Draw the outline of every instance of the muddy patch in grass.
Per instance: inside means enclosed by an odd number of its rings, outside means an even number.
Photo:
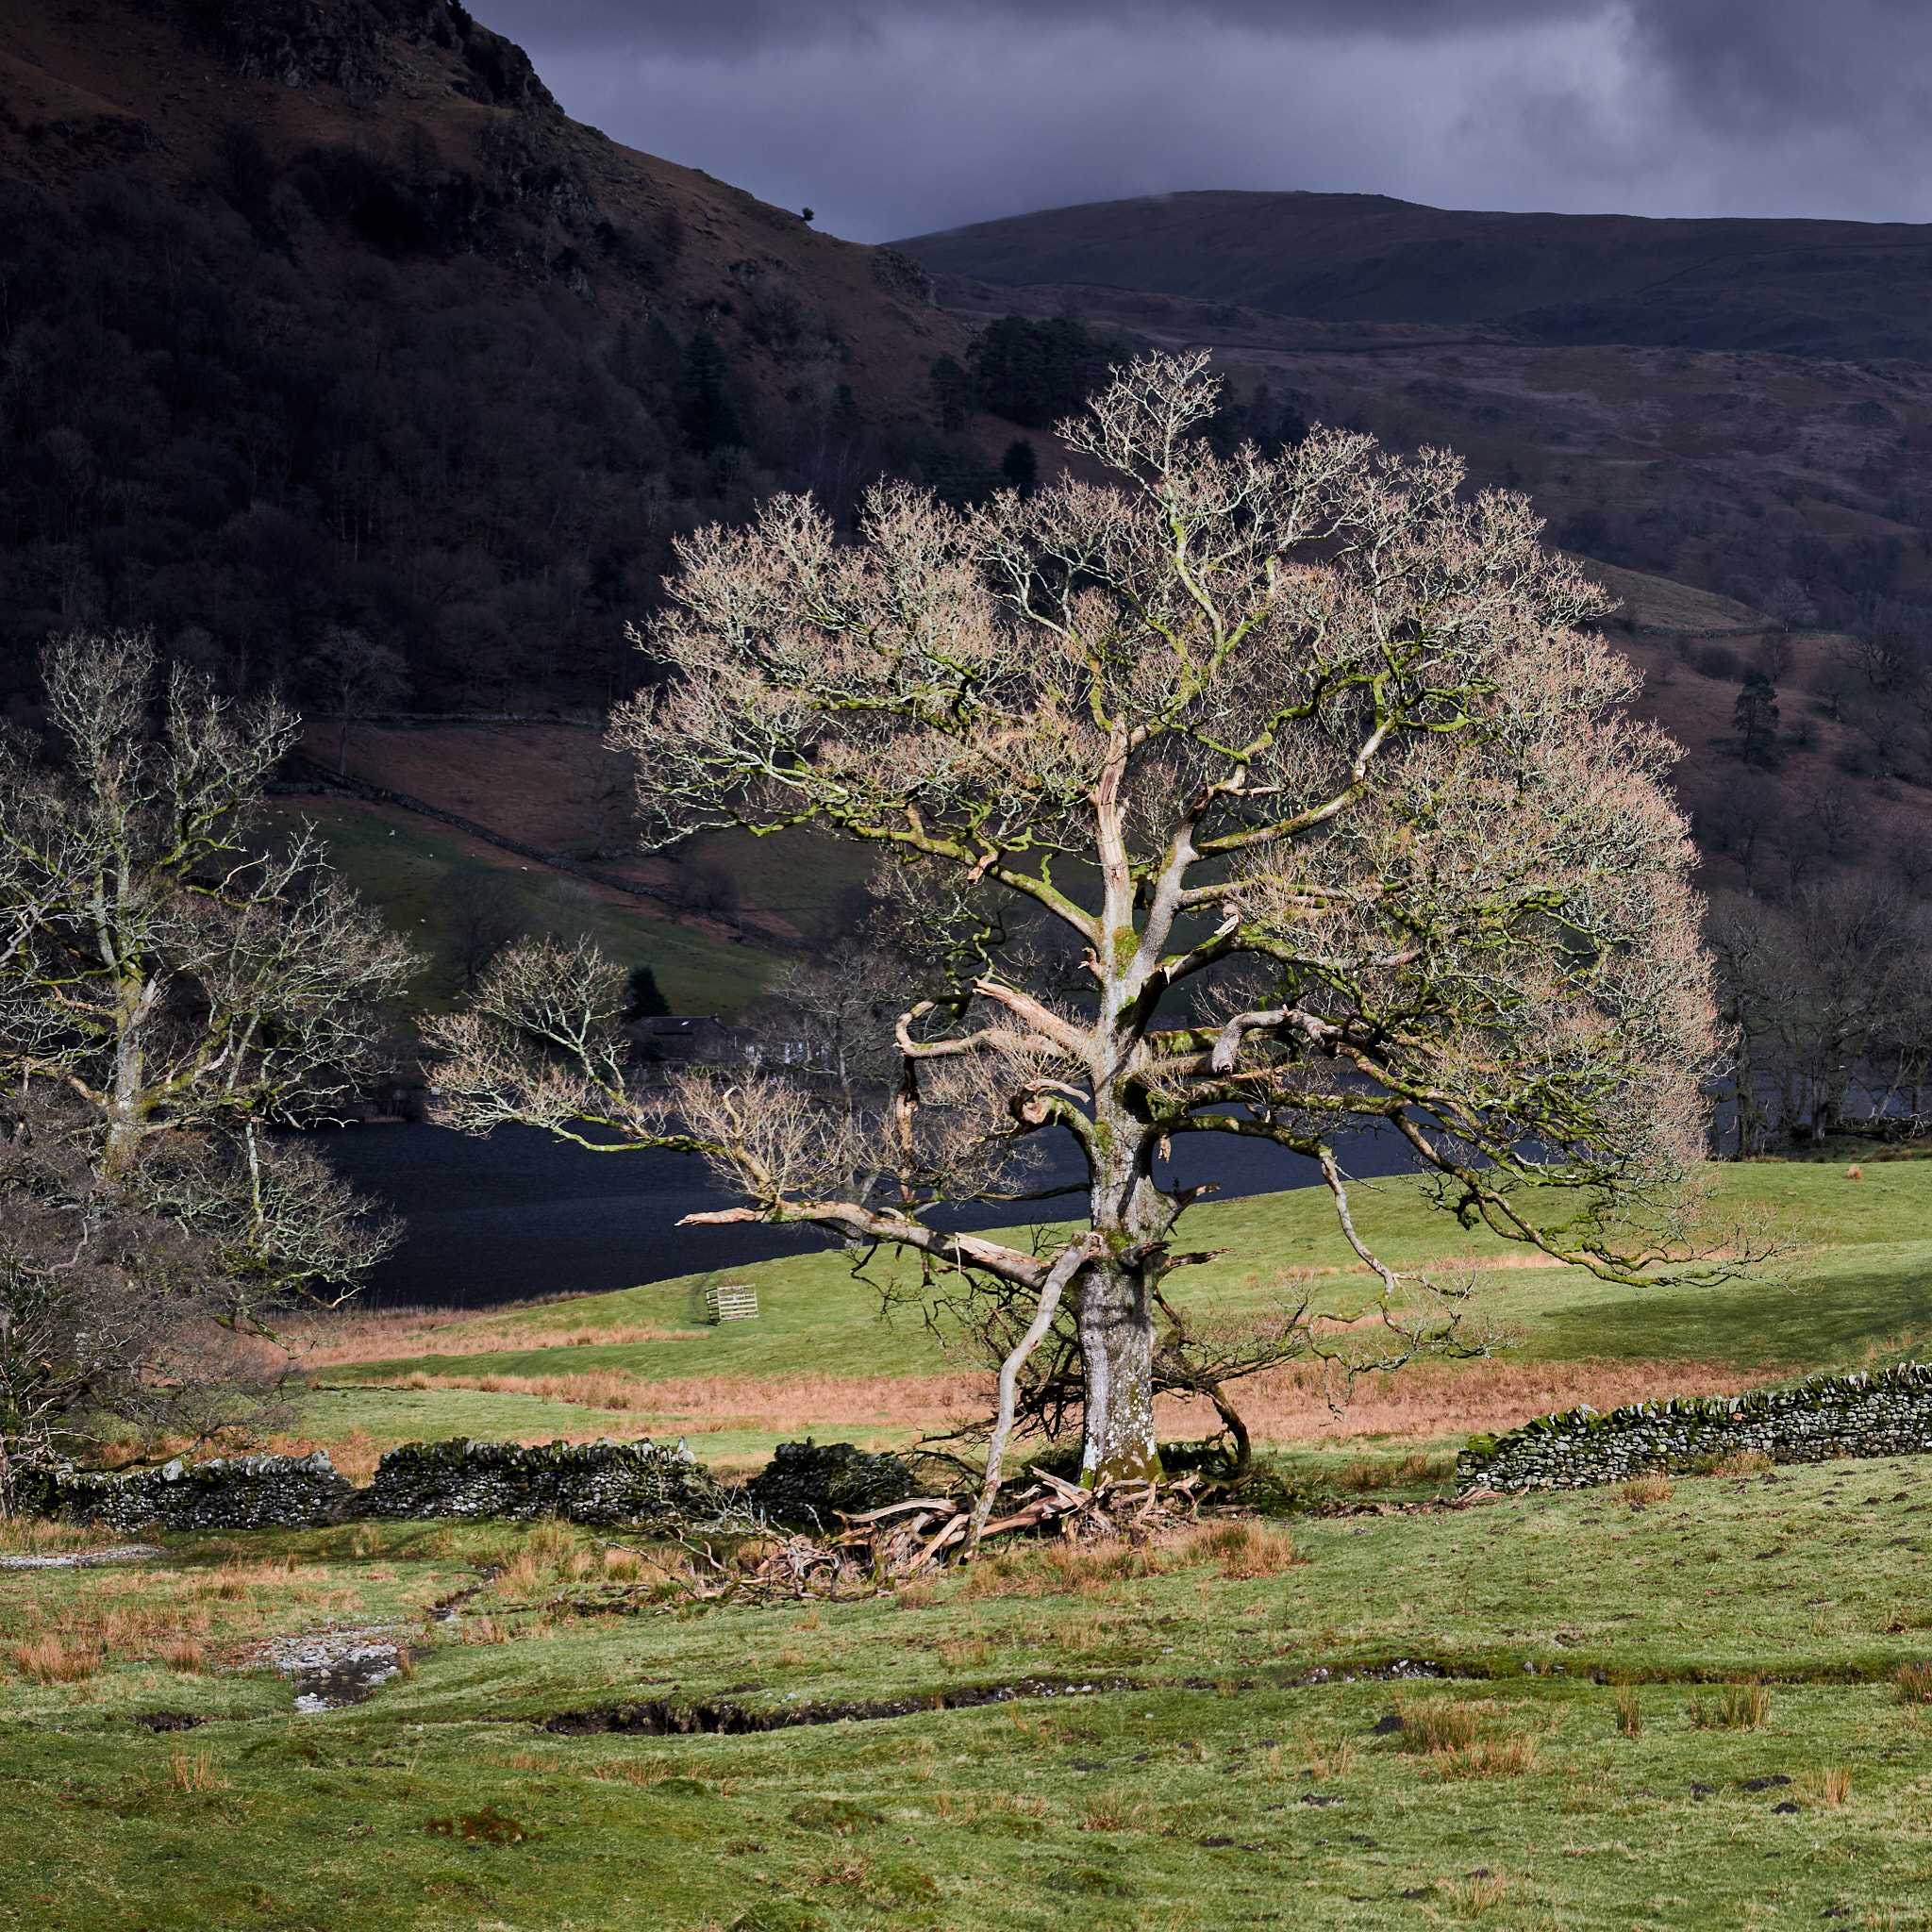
[[[974,1708],[1034,1698],[1067,1698],[1147,1688],[1136,1680],[1116,1677],[1077,1680],[1030,1678],[1005,1685],[961,1687],[889,1700],[800,1703],[772,1707],[754,1707],[728,1701],[692,1702],[660,1699],[559,1713],[539,1721],[539,1728],[562,1736],[622,1735],[666,1736],[701,1735],[746,1735],[799,1726],[893,1719],[945,1710]]]
[[[132,1719],[135,1724],[153,1733],[159,1734],[176,1733],[198,1727],[208,1721],[205,1717],[187,1712],[162,1710],[138,1714]]]

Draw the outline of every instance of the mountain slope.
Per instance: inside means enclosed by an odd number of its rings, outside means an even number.
[[[897,244],[935,272],[1005,284],[1082,283],[1147,290],[1318,319],[1501,326],[1524,341],[1551,343],[1613,342],[1777,351],[1838,357],[1932,357],[1932,226],[1795,220],[1687,220],[1444,210],[1376,195],[1198,192],[1051,209],[913,238]]]
[[[674,534],[783,485],[812,487],[840,506],[878,468],[918,458],[928,362],[964,339],[906,258],[841,242],[703,174],[625,148],[561,114],[520,50],[443,0],[18,0],[0,19],[0,698],[25,685],[31,651],[50,629],[86,621],[156,625],[172,646],[241,688],[280,680],[318,708],[332,698],[312,669],[317,645],[342,627],[402,657],[416,702],[510,708],[600,696],[633,675],[622,625],[649,606]]]

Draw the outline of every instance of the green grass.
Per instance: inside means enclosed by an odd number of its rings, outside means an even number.
[[[1750,1275],[1717,1286],[1626,1288],[1563,1268],[1510,1268],[1477,1274],[1477,1307],[1511,1330],[1509,1352],[1533,1359],[1675,1359],[1812,1369],[1856,1366],[1902,1336],[1932,1329],[1932,1163],[1898,1163],[1869,1171],[1859,1183],[1824,1166],[1753,1164],[1709,1170],[1715,1216],[1774,1234],[1787,1250]],[[880,1256],[858,1277],[849,1256],[831,1252],[668,1280],[553,1307],[475,1318],[491,1330],[581,1330],[651,1323],[689,1329],[697,1321],[703,1288],[726,1278],[757,1286],[760,1318],[699,1330],[683,1340],[464,1354],[458,1324],[437,1355],[382,1363],[373,1374],[431,1368],[525,1374],[615,1368],[650,1379],[684,1374],[902,1374],[943,1372],[953,1361],[909,1304],[882,1318],[878,1281],[914,1287],[912,1270]],[[1172,1290],[1182,1304],[1215,1312],[1259,1314],[1310,1292],[1319,1309],[1344,1312],[1362,1305],[1372,1285],[1341,1241],[1325,1191],[1307,1189],[1197,1207],[1183,1224],[1187,1240],[1225,1253],[1173,1278]],[[1391,1178],[1354,1189],[1356,1221],[1370,1243],[1399,1268],[1431,1265],[1446,1279],[1457,1279],[1457,1261],[1514,1256],[1506,1243],[1432,1208],[1414,1181]]]
[[[304,805],[299,816],[313,821],[326,840],[331,859],[393,928],[428,955],[429,963],[419,978],[416,996],[431,1005],[447,1001],[455,977],[451,962],[455,915],[468,894],[507,891],[526,929],[565,939],[589,938],[623,965],[650,964],[673,1010],[734,1015],[761,991],[774,967],[774,955],[754,945],[717,939],[636,907],[610,902],[578,880],[504,853],[484,859],[425,820],[394,821],[354,807]]]
[[[1680,1482],[1671,1502],[1633,1510],[1609,1492],[1457,1511],[1297,1523],[1295,1568],[1235,1581],[1199,1546],[1158,1574],[1092,1574],[1024,1555],[895,1603],[624,1614],[625,1586],[571,1573],[570,1555],[605,1541],[586,1532],[395,1525],[173,1544],[162,1564],[113,1587],[187,1595],[238,1547],[296,1561],[286,1602],[272,1583],[215,1610],[250,1642],[268,1630],[407,1616],[525,1549],[532,1562],[485,1589],[456,1624],[425,1625],[414,1674],[357,1709],[296,1719],[284,1681],[249,1670],[181,1676],[129,1658],[76,1685],[36,1686],[7,1673],[8,1641],[33,1622],[82,1617],[109,1581],[103,1573],[0,1574],[0,1925],[92,1932],[97,1927],[455,1928],[1007,1928],[1324,1926],[1673,1927],[1932,1924],[1932,1740],[1925,1708],[1895,1699],[1891,1672],[1932,1650],[1921,1583],[1931,1540],[1926,1466],[1899,1460]],[[757,1707],[916,1694],[1042,1674],[1097,1687],[1064,1698],[737,1737],[555,1737],[538,1720],[607,1703],[730,1699]],[[1507,1768],[1411,1749],[1428,1714],[1452,1705]],[[1767,1722],[1752,1730],[1699,1725],[1718,1682],[1769,1681]],[[1309,1674],[1404,1657],[1462,1673],[1442,1683],[1308,1682]],[[133,1719],[161,1708],[207,1716],[197,1730],[152,1737]],[[212,1790],[180,1790],[174,1762],[206,1755]],[[1823,1773],[1849,1770],[1848,1800],[1832,1808]],[[1638,1735],[1619,1734],[1619,1692],[1636,1698]],[[509,1641],[465,1644],[481,1619]],[[1405,1708],[1414,1736],[1376,1729]]]
[[[141,1571],[0,1574],[0,1928],[595,1931],[620,1927],[1218,1932],[1250,1926],[1585,1928],[1932,1924],[1932,1707],[1900,1699],[1894,1674],[1932,1657],[1932,1461],[1898,1458],[1679,1480],[1666,1498],[1636,1507],[1616,1489],[1441,1509],[1447,1454],[1394,1440],[1281,1452],[1280,1474],[1385,1506],[1293,1521],[1294,1565],[1243,1580],[1204,1541],[1145,1559],[1080,1564],[1021,1549],[892,1598],[755,1609],[657,1602],[605,1568],[609,1535],[546,1525],[362,1525],[297,1534],[170,1539],[162,1560]],[[1721,1213],[1781,1236],[1778,1267],[1713,1290],[1609,1288],[1555,1268],[1477,1273],[1487,1301],[1533,1356],[1816,1367],[1856,1364],[1925,1324],[1932,1308],[1932,1165],[1892,1163],[1850,1183],[1837,1168],[1752,1165],[1711,1175]],[[830,1254],[730,1272],[759,1286],[761,1319],[664,1341],[482,1350],[385,1366],[525,1374],[613,1367],[641,1377],[909,1375],[949,1364],[917,1319],[878,1320],[876,1291]],[[1257,1308],[1287,1289],[1345,1309],[1362,1283],[1322,1199],[1307,1192],[1204,1207],[1190,1232],[1229,1252],[1189,1283],[1204,1304]],[[320,1440],[626,1431],[638,1416],[513,1392],[370,1387],[344,1370],[306,1399],[302,1424]],[[1046,1677],[1093,1688],[1049,1699],[739,1736],[560,1737],[540,1727],[553,1714],[652,1698],[769,1708],[899,1698]],[[291,1686],[250,1661],[266,1634],[391,1622],[414,1632],[415,1671],[355,1710],[295,1717]],[[702,1276],[472,1322],[471,1333],[691,1326]],[[1403,1264],[1484,1257],[1498,1245],[1433,1213],[1406,1181],[1357,1191],[1364,1231]],[[207,1667],[183,1675],[101,1616],[116,1603],[203,1630]],[[47,1630],[93,1646],[99,1668],[74,1683],[33,1682],[14,1650]],[[716,1461],[753,1458],[770,1435],[734,1424],[693,1439]],[[1724,1724],[1724,1686],[1767,1684],[1762,1725]],[[1360,1678],[1401,1658],[1449,1674],[1420,1685]],[[208,1720],[158,1737],[135,1720],[166,1709]],[[466,1586],[480,1586],[454,1623],[425,1612]],[[1417,1748],[1432,1731],[1473,1740],[1447,1754]]]

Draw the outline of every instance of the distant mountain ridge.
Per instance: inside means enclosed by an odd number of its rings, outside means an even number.
[[[783,487],[809,487],[841,510],[881,468],[912,468],[930,443],[928,364],[966,341],[908,258],[844,242],[704,173],[629,149],[564,115],[521,50],[451,0],[8,0],[0,14],[0,706],[31,684],[33,654],[49,632],[95,622],[155,626],[168,648],[242,691],[277,682],[318,709],[342,701],[315,670],[319,648],[345,631],[402,658],[418,704],[506,709],[591,704],[638,675],[623,626],[650,608],[677,534]]]
[[[1053,208],[909,238],[895,244],[934,272],[1004,285],[1084,284],[1148,290],[1331,322],[1457,324],[1504,329],[1523,341],[1549,344],[1606,343],[1769,351],[1837,358],[1932,359],[1932,225],[1745,218],[1685,219],[1449,210],[1372,194],[1201,191]]]

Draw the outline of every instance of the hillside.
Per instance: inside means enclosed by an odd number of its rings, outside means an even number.
[[[1091,284],[1012,287],[941,274],[938,297],[974,329],[1012,314],[1044,325],[1070,316],[1119,349],[1209,350],[1228,390],[1236,432],[1288,418],[1369,430],[1394,448],[1444,444],[1465,457],[1475,483],[1524,490],[1547,522],[1552,540],[1579,556],[1624,603],[1610,632],[1646,675],[1642,708],[1687,748],[1676,777],[1707,858],[1706,884],[1772,890],[1838,871],[1924,885],[1932,834],[1932,368],[1905,360],[1874,364],[1783,354],[1589,344],[1554,347],[1419,323],[1334,323]],[[1768,769],[1747,769],[1736,754],[1733,711],[1744,675],[1767,666],[1779,691],[1781,742]],[[1756,829],[1738,844],[1740,810]]]
[[[562,114],[520,51],[443,0],[23,0],[0,16],[0,699],[24,686],[29,654],[50,629],[88,620],[154,625],[175,650],[240,688],[282,682],[314,708],[331,708],[341,681],[314,658],[333,631],[350,630],[378,649],[375,681],[393,701],[400,672],[415,702],[511,708],[603,698],[634,677],[621,627],[651,604],[675,531],[742,509],[772,488],[808,485],[840,506],[881,466],[918,464],[927,367],[962,331],[925,301],[925,277],[905,258],[839,241],[704,174],[623,147]]]
[[[1691,219],[1444,210],[1377,195],[1197,192],[1056,208],[913,238],[897,244],[934,271],[1007,285],[1077,283],[1145,290],[1333,322],[1410,322],[1502,328],[1524,341],[1768,350],[1842,358],[1932,357],[1932,226],[1793,220]]]

